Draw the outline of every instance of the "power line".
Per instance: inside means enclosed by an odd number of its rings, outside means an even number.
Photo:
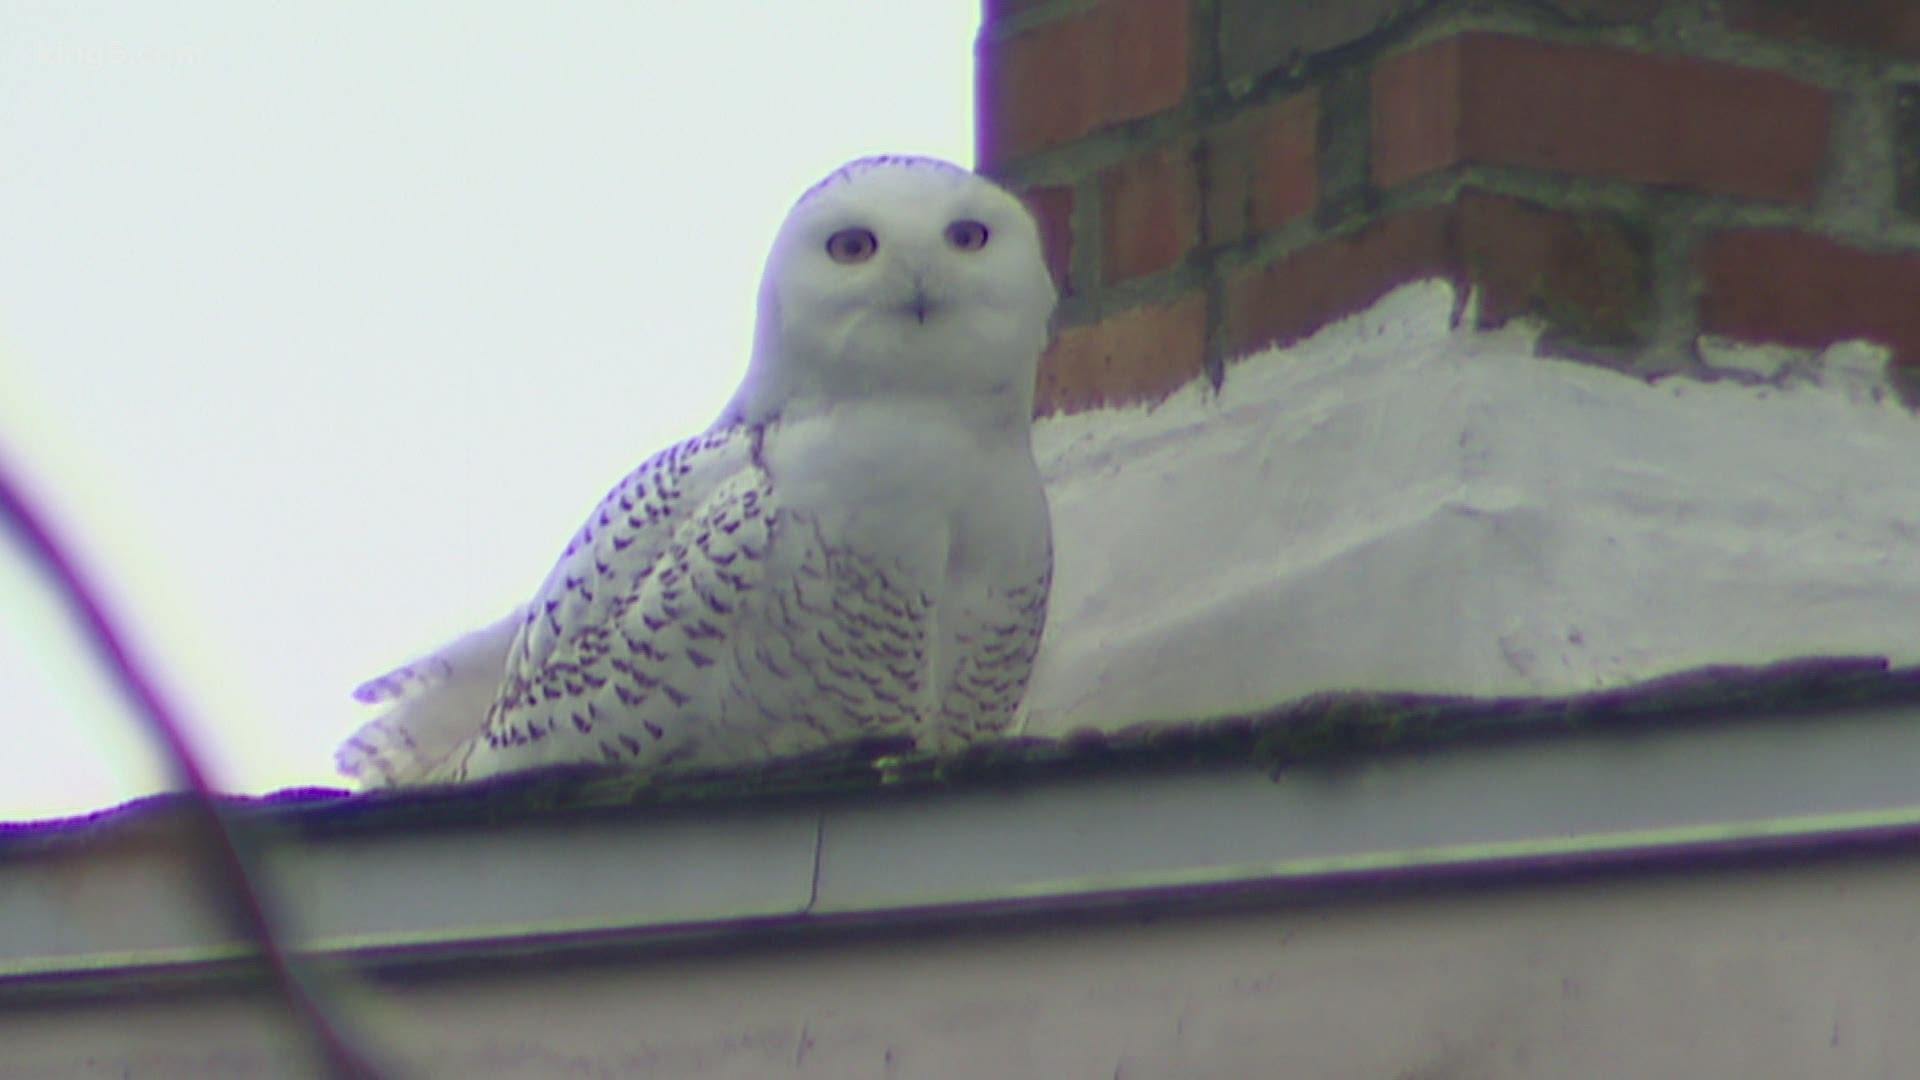
[[[375,1077],[380,1074],[339,1029],[320,1004],[298,967],[282,948],[260,888],[258,867],[230,822],[162,691],[129,651],[101,596],[27,497],[4,460],[0,458],[0,512],[57,587],[86,638],[171,764],[177,781],[188,791],[194,822],[210,838],[213,857],[209,870],[231,899],[231,915],[237,931],[254,944],[281,996],[310,1037],[316,1059],[331,1074],[343,1077]]]

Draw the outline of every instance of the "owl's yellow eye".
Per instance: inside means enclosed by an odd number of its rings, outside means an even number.
[[[846,264],[857,264],[868,260],[877,252],[878,242],[873,232],[864,228],[851,228],[841,230],[831,235],[826,242],[826,251],[835,262]]]
[[[945,229],[945,235],[949,243],[957,249],[965,251],[978,250],[985,247],[990,235],[987,226],[980,222],[971,220],[954,221]]]

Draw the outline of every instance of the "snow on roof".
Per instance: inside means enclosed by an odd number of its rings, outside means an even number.
[[[1516,324],[1490,333],[1454,327],[1454,288],[1438,281],[1409,285],[1308,340],[1231,363],[1221,391],[1197,382],[1159,405],[1117,408],[1042,421],[1035,437],[1055,516],[1057,562],[1051,618],[1028,703],[1029,735],[1262,710],[1321,691],[1364,690],[1483,695],[1569,694],[1624,685],[1700,666],[1848,654],[1920,660],[1920,422],[1888,387],[1882,350],[1852,342],[1812,356],[1776,349],[1703,348],[1724,378],[1648,377],[1538,355],[1539,327]]]
[[[833,749],[803,758],[664,780],[614,769],[560,769],[461,789],[348,800],[327,789],[280,793],[255,811],[318,836],[628,807],[739,803],[1030,782],[1150,766],[1176,770],[1248,761],[1262,768],[1528,735],[1596,735],[1652,718],[1675,733],[1701,722],[1852,710],[1911,709],[1920,691],[1920,422],[1888,388],[1884,355],[1867,345],[1837,346],[1816,357],[1781,349],[1710,350],[1726,379],[1646,378],[1536,355],[1537,329],[1457,330],[1452,286],[1432,281],[1405,287],[1309,340],[1233,363],[1221,392],[1196,384],[1162,403],[1043,420],[1035,434],[1055,517],[1057,568],[1051,616],[1028,699],[1025,738],[984,745],[962,759],[936,759],[896,739]],[[166,798],[74,820],[0,828],[0,854],[63,847],[168,812]]]

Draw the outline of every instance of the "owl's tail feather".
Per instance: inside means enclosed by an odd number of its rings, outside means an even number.
[[[336,770],[365,788],[389,787],[428,782],[434,770],[469,740],[479,737],[502,679],[509,651],[525,615],[518,611],[355,689],[354,698],[366,704],[389,704],[385,712],[366,723],[336,749]]]

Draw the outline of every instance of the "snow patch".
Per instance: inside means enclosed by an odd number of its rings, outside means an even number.
[[[1761,663],[1804,655],[1869,654],[1920,662],[1920,423],[1888,388],[1885,351],[1855,342],[1809,354],[1711,345],[1708,364],[1746,377],[1656,380],[1536,355],[1537,325],[1488,332],[1454,329],[1455,290],[1438,280],[1407,286],[1306,341],[1232,363],[1221,392],[1196,382],[1157,406],[1119,408],[1041,421],[1034,438],[1053,508],[1058,556],[1051,617],[1027,703],[1027,732],[1048,735],[1265,708],[1321,691],[1350,689],[1493,695],[1570,693],[1617,686],[1712,663]]]

